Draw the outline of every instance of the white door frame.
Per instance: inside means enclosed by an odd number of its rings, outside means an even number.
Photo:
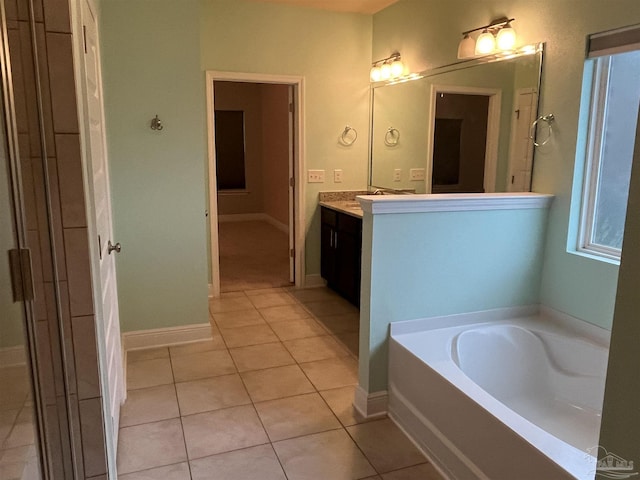
[[[506,180],[507,191],[512,191],[511,184],[511,178],[514,166],[518,131],[517,130],[517,125],[519,118],[519,113],[516,113],[516,109],[519,105],[520,95],[529,93],[533,95],[530,116],[527,122],[529,127],[528,134],[530,134],[531,125],[537,117],[538,95],[538,89],[535,87],[523,87],[515,90],[513,100],[512,117],[510,127],[510,136],[509,153]],[[527,154],[531,156],[531,161],[529,165],[529,177],[531,181],[532,175],[534,148],[531,140]]]
[[[226,81],[275,84],[285,84],[293,87],[293,103],[294,107],[293,118],[293,141],[294,145],[293,158],[294,197],[293,205],[289,204],[289,210],[293,209],[295,222],[289,228],[294,229],[295,247],[295,286],[304,287],[305,271],[305,228],[304,195],[305,185],[303,181],[305,140],[304,133],[304,77],[298,76],[218,71],[206,71],[207,126],[208,150],[209,214],[211,245],[211,262],[212,284],[210,288],[210,296],[220,296],[219,244],[218,239],[218,217],[214,122],[214,81]]]
[[[433,166],[433,149],[435,129],[436,101],[438,93],[453,94],[460,94],[489,96],[487,132],[485,155],[484,188],[485,193],[491,193],[495,192],[500,126],[501,98],[502,94],[501,89],[465,86],[445,85],[438,85],[432,84],[429,104],[428,135],[429,140],[427,150],[427,174],[425,179],[426,193],[431,193]]]

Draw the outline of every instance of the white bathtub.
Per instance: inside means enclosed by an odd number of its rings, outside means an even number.
[[[608,352],[608,332],[570,318],[546,313],[540,314],[525,309],[515,318],[505,319],[506,311],[497,311],[396,323],[392,325],[389,353],[389,413],[425,450],[449,477],[461,479],[519,480],[532,479],[557,480],[567,478],[594,479],[595,458],[587,452],[598,443],[599,430]]]

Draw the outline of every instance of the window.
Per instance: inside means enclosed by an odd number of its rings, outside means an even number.
[[[592,91],[587,152],[579,245],[579,250],[611,259],[620,259],[631,168],[640,101],[640,50],[633,50],[630,43],[611,45],[613,34],[602,34],[590,38],[589,56],[594,58],[586,61],[593,67]],[[627,41],[630,30],[626,29]]]
[[[246,187],[245,170],[245,146],[244,115],[244,111],[215,110],[215,139],[217,184],[218,190],[244,190]]]

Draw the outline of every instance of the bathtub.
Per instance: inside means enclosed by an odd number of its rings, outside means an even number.
[[[389,415],[413,438],[445,475],[453,479],[526,480],[594,479],[596,460],[589,452],[598,442],[608,351],[608,332],[568,317],[532,307],[516,310],[501,310],[396,323],[392,324],[389,352]]]

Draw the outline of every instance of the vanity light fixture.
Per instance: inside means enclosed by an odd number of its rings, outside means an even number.
[[[397,79],[403,76],[405,71],[405,67],[398,52],[394,52],[392,55],[386,58],[373,62],[370,72],[370,81],[375,82],[393,80]]]
[[[509,21],[506,25],[499,30],[496,39],[497,48],[501,51],[510,51],[514,49],[516,42],[516,33]]]
[[[462,33],[463,37],[458,48],[458,59],[465,59],[495,53],[508,52],[514,50],[517,38],[516,33],[511,24],[515,19],[504,17],[499,19],[494,20],[490,24],[469,30]],[[482,31],[475,41],[470,34],[478,31]]]
[[[476,41],[475,52],[476,55],[486,55],[491,53],[495,50],[496,44],[496,40],[493,34],[485,28],[481,34],[478,37]]]
[[[476,43],[474,39],[470,37],[468,33],[465,33],[460,43],[458,49],[458,53],[457,57],[460,59],[473,57],[475,54],[475,49]]]

